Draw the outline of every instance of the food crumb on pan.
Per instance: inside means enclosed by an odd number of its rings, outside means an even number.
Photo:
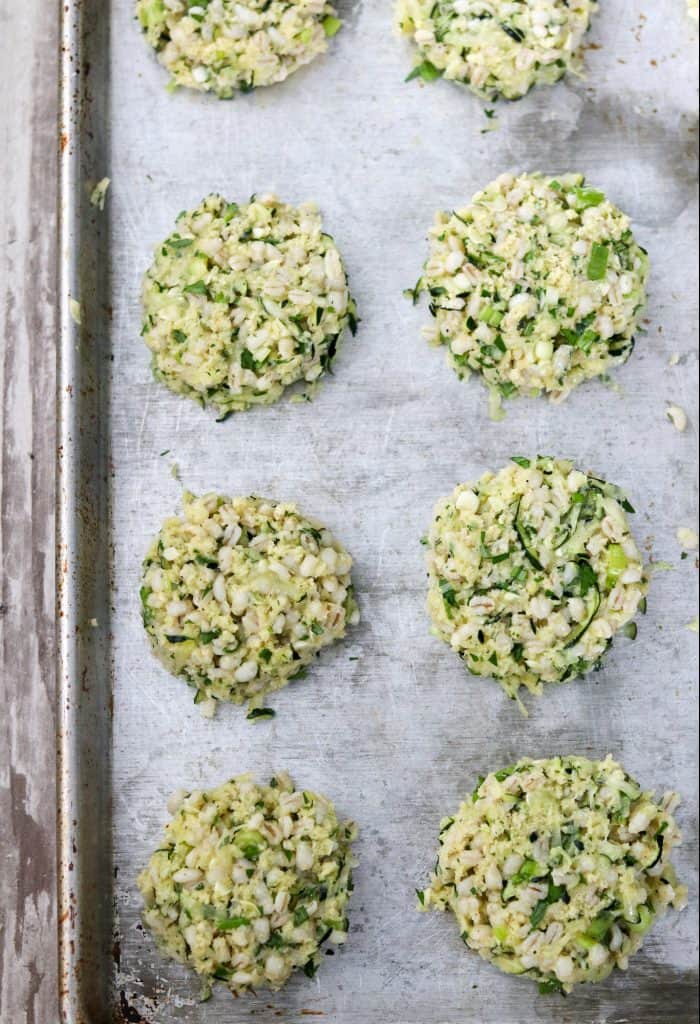
[[[698,535],[695,530],[687,527],[678,527],[676,531],[676,537],[681,547],[688,552],[698,548],[699,540]]]
[[[673,404],[667,404],[666,415],[669,420],[677,431],[682,433],[686,430],[688,423],[688,418],[686,413],[679,405]]]
[[[101,211],[104,210],[107,192],[111,182],[110,177],[103,177],[94,187],[90,195],[90,203]]]

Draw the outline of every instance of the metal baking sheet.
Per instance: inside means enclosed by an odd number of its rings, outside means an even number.
[[[184,91],[168,95],[165,75],[141,38],[130,0],[69,0],[64,12],[59,547],[60,593],[59,707],[62,1014],[68,1024],[265,1021],[402,1024],[621,1022],[684,1024],[694,1019],[697,987],[697,648],[687,624],[696,614],[696,564],[681,559],[674,531],[696,517],[697,342],[696,33],[682,0],[603,2],[590,37],[586,75],[499,107],[495,132],[479,100],[447,83],[403,84],[413,61],[409,46],[393,35],[389,2],[340,0],[346,24],[327,54],[284,84],[227,102]],[[538,997],[535,985],[506,977],[464,950],[449,916],[416,914],[413,895],[433,863],[438,822],[482,772],[527,756],[574,752],[600,758],[610,751],[647,787],[678,788],[685,841],[676,861],[691,890],[690,908],[659,923],[626,973],[562,999]],[[461,203],[503,169],[538,169],[555,173],[581,169],[630,214],[653,267],[646,331],[613,388],[591,382],[558,407],[540,400],[511,403],[504,423],[489,421],[484,390],[475,379],[463,385],[419,336],[428,314],[401,296],[420,271],[433,212]],[[635,529],[649,557],[670,561],[674,570],[656,574],[637,642],[617,642],[600,673],[546,693],[525,720],[492,682],[466,678],[458,660],[428,632],[421,538],[437,497],[515,454],[544,451],[569,456],[625,487],[638,511]],[[278,994],[235,1000],[224,990],[199,1005],[197,979],[160,955],[140,925],[135,876],[160,838],[167,796],[178,787],[209,786],[246,769],[265,777],[283,766],[304,786],[323,790],[362,827],[349,944],[310,981],[300,976]],[[153,382],[140,330],[139,286],[153,247],[171,228],[175,215],[215,189],[235,201],[273,189],[291,202],[316,199],[346,261],[363,323],[311,405],[281,403],[220,422]],[[213,722],[199,716],[188,687],[167,675],[152,657],[139,619],[139,562],[162,519],[177,508],[183,487],[293,499],[329,525],[353,554],[363,622],[343,643],[325,652],[307,680],[274,696],[275,721],[252,726],[239,708],[222,706]],[[667,399],[687,408],[691,426],[679,435],[664,418]],[[112,179],[104,213],[88,204],[89,187],[106,174]],[[71,318],[69,295],[81,303],[82,326]]]

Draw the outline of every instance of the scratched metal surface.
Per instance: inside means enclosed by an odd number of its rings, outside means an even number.
[[[170,1022],[302,1021],[312,1011],[337,1024],[423,1024],[635,1021],[639,1024],[684,1024],[694,1019],[697,977],[696,636],[684,627],[697,614],[695,559],[681,560],[674,530],[696,520],[697,365],[696,30],[679,1],[605,3],[591,33],[587,75],[498,108],[499,128],[489,134],[481,102],[447,83],[404,85],[413,55],[392,32],[389,4],[345,0],[347,23],[325,57],[280,86],[227,103],[185,92],[166,94],[165,75],[140,38],[130,2],[118,0],[95,23],[85,3],[86,120],[79,157],[80,175],[113,178],[104,215],[83,206],[74,219],[84,257],[71,278],[84,300],[83,356],[65,354],[64,377],[84,359],[91,372],[77,399],[84,430],[71,435],[76,487],[96,486],[95,505],[72,532],[82,573],[69,594],[76,625],[87,637],[69,669],[63,723],[71,742],[63,788],[76,802],[79,957],[64,934],[64,962],[75,1019],[116,1019]],[[628,972],[562,1000],[540,998],[533,983],[509,979],[464,949],[449,916],[416,914],[413,895],[433,864],[437,824],[482,773],[522,756],[574,752],[600,758],[610,751],[647,787],[679,789],[685,843],[676,861],[691,890],[690,909],[658,924]],[[511,403],[504,423],[489,422],[484,391],[476,379],[463,385],[418,335],[428,316],[401,297],[420,272],[432,212],[459,204],[503,169],[582,170],[632,216],[639,241],[650,250],[653,270],[646,329],[629,364],[615,374],[616,390],[592,382],[558,408],[540,400]],[[543,451],[569,456],[625,487],[638,511],[634,527],[649,556],[670,561],[674,570],[656,575],[637,642],[618,641],[600,673],[546,693],[525,720],[495,684],[466,677],[457,659],[428,632],[421,537],[438,496],[516,454]],[[233,1001],[225,990],[199,1005],[198,984],[187,971],[161,957],[140,927],[135,875],[158,842],[171,790],[211,785],[246,769],[266,777],[282,766],[306,787],[322,790],[362,827],[349,944],[310,981],[301,976],[278,995]],[[175,215],[215,189],[235,201],[272,189],[292,202],[315,198],[346,260],[362,321],[312,405],[277,404],[218,423],[192,403],[177,398],[153,382],[140,332],[139,285],[153,246],[170,231]],[[222,706],[212,722],[200,717],[186,685],[168,676],[152,657],[139,618],[139,562],[162,519],[177,509],[182,487],[292,499],[327,523],[352,553],[363,620],[345,642],[325,652],[307,680],[275,696],[276,719],[252,727],[240,709]],[[111,941],[109,860],[113,857],[119,972],[112,992],[102,951]],[[664,419],[666,399],[687,408],[691,427],[680,436]],[[89,669],[80,704],[75,681],[80,665]],[[75,895],[64,863],[64,905]],[[96,611],[111,572],[110,604]],[[98,659],[111,661],[111,684]]]

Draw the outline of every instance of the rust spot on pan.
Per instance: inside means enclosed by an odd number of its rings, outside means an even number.
[[[150,1024],[141,1014],[137,1009],[130,1004],[125,992],[120,990],[119,1006],[116,1011],[115,1020],[115,1024]]]

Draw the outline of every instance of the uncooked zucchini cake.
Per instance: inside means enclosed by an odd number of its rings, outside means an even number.
[[[647,253],[635,242],[628,217],[615,207],[600,190],[587,185],[582,175],[503,174],[459,210],[438,213],[429,235],[430,254],[413,294],[415,302],[423,291],[428,292],[435,324],[424,332],[430,343],[448,347],[448,361],[460,378],[479,372],[496,398],[545,393],[559,401],[584,380],[600,376],[627,360],[634,346],[634,334],[646,301]]]
[[[319,965],[323,944],[343,945],[348,933],[347,905],[352,888],[352,843],[358,833],[352,821],[339,822],[332,802],[309,790],[296,790],[288,775],[278,772],[267,785],[256,783],[250,774],[240,776],[212,790],[176,794],[168,805],[173,817],[165,829],[163,840],[137,881],[145,903],[143,919],[165,953],[193,968],[205,980],[205,997],[213,981],[220,980],[236,995],[261,987],[279,990],[298,967],[311,978]]]
[[[408,78],[419,77],[429,81],[442,76],[465,85],[480,96],[492,100],[500,96],[510,100],[521,98],[536,84],[554,84],[568,71],[580,73],[582,67],[581,44],[598,4],[592,0],[438,0],[396,0],[396,20],[399,31],[411,37],[423,59]]]
[[[682,839],[672,814],[680,799],[670,791],[658,802],[609,757],[602,762],[571,756],[540,760],[521,759],[516,765],[483,777],[455,814],[441,821],[437,866],[426,891],[418,891],[420,906],[453,911],[464,943],[506,973],[537,979],[541,992],[569,992],[578,983],[602,981],[615,967],[627,969],[629,957],[639,949],[648,930],[670,905],[682,910],[687,895],[670,862],[671,851]]]
[[[291,207],[271,195],[253,199],[241,206],[211,194],[196,209],[179,214],[175,230],[157,248],[143,285],[143,337],[152,353],[153,375],[177,394],[185,395],[215,409],[221,417],[255,405],[272,403],[293,383],[315,383],[330,368],[347,325],[354,332],[356,326],[355,305],[350,296],[344,265],[332,238],[323,229],[321,218],[313,202]]]
[[[169,671],[184,678],[196,691],[195,702],[228,701],[239,704],[249,700],[252,718],[265,694],[278,690],[304,674],[304,669],[321,649],[344,636],[347,627],[360,621],[350,575],[352,559],[321,523],[303,516],[294,505],[251,496],[231,498],[212,493],[199,497],[185,492],[183,515],[167,519],[145,557],[140,595],[144,625],[156,654]],[[208,702],[203,710],[214,710]]]
[[[476,482],[462,484],[438,503],[426,542],[429,578],[428,607],[434,634],[453,647],[471,674],[496,678],[510,698],[517,699],[520,687],[540,694],[545,683],[562,682],[582,675],[598,663],[619,631],[636,636],[635,613],[644,609],[647,582],[640,554],[626,518],[634,510],[618,487],[576,469],[572,462],[546,457],[517,457],[497,474],[487,472]]]
[[[255,88],[280,82],[327,50],[327,38],[334,36],[342,25],[333,8],[326,0],[150,0],[138,0],[136,7],[138,18],[148,41],[171,76],[172,85],[212,92],[224,99],[231,98],[237,91],[248,92]]]

